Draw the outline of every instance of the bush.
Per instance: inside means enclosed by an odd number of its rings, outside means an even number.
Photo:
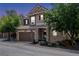
[[[48,44],[46,40],[44,38],[43,40],[39,40],[39,44],[42,45],[47,45]]]
[[[65,47],[70,48],[72,47],[72,41],[70,40],[64,40],[60,42],[61,45]]]
[[[56,43],[52,43],[52,46],[55,47],[57,46]]]
[[[60,46],[60,41],[57,41],[51,44],[53,45],[51,46],[56,47],[60,47],[61,45]]]
[[[37,42],[34,38],[32,43],[35,44],[39,43],[38,42],[38,40]]]

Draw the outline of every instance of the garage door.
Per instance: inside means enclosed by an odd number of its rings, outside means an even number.
[[[32,42],[34,38],[34,32],[19,32],[19,40],[22,41],[28,41]]]

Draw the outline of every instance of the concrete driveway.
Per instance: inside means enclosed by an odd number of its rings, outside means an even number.
[[[47,47],[36,45],[30,44],[26,42],[22,43],[24,42],[1,42],[0,40],[0,56],[78,56],[79,54],[78,55],[79,51],[70,50],[64,49],[59,48]]]

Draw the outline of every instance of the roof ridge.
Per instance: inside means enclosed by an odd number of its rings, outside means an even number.
[[[35,5],[30,11],[27,15],[31,13],[32,10],[38,7],[40,7],[46,10],[48,10],[48,9],[44,7],[39,3],[35,4]]]

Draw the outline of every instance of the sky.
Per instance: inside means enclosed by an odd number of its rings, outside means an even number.
[[[37,4],[34,3],[0,3],[0,17],[4,15],[5,15],[5,11],[8,10],[16,10],[17,12],[18,13],[24,15],[24,16],[28,14],[32,8]],[[51,4],[47,3],[40,3],[40,5],[46,8],[51,9],[52,5],[51,7]]]

